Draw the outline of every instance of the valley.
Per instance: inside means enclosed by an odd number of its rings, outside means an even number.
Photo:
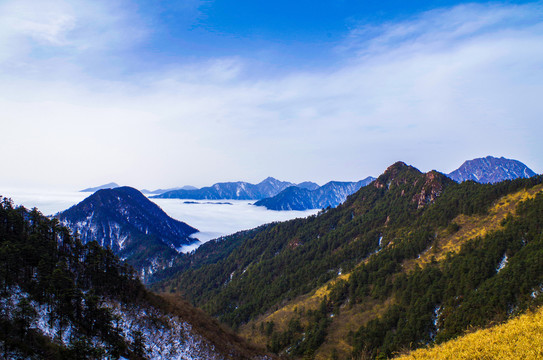
[[[459,359],[492,360],[543,359],[543,100],[543,0],[353,1],[290,1],[0,0],[0,360],[330,360]]]
[[[99,296],[101,306],[119,319],[120,335],[127,345],[111,347],[107,336],[84,338],[105,353],[125,351],[129,358],[136,358],[133,342],[140,336],[147,357],[190,356],[194,358],[214,358],[213,348],[206,344],[217,336],[206,331],[228,331],[240,352],[232,358],[304,358],[321,359],[388,358],[429,345],[437,345],[459,337],[473,326],[483,327],[502,322],[540,305],[541,271],[541,216],[543,185],[541,176],[483,184],[470,181],[458,183],[436,171],[424,172],[398,161],[371,183],[361,187],[338,206],[316,211],[270,211],[244,200],[226,199],[154,199],[159,207],[136,189],[125,187],[100,189],[80,203],[48,220],[34,210],[28,213],[33,224],[42,222],[42,227],[67,225],[71,231],[61,227],[58,235],[70,250],[58,248],[63,257],[95,247],[106,248],[105,259],[111,258],[115,269],[126,261],[137,271],[128,276],[143,297],[137,303],[105,293]],[[49,337],[65,337],[57,351],[72,351],[74,333],[86,333],[78,319],[68,314],[66,323],[55,323],[55,314],[44,307],[45,301],[28,290],[26,276],[11,278],[5,274],[3,312],[17,313],[21,303],[30,303],[32,316],[27,325]],[[199,219],[201,225],[215,211],[231,229],[270,216],[284,215],[283,221],[251,225],[232,234],[209,231],[214,235],[194,246],[198,234],[207,234],[168,216],[163,209],[179,218]],[[189,335],[195,322],[212,324],[209,314],[234,330],[235,334],[217,322],[196,331],[201,335]],[[74,286],[79,286],[79,265],[69,258]],[[160,331],[147,316],[169,324],[170,332]],[[4,201],[4,213],[27,212]],[[191,306],[202,308],[208,314],[193,315]],[[67,297],[74,306],[84,307],[87,300],[78,305],[77,298]],[[27,225],[22,234],[33,234],[34,225]],[[35,262],[24,262],[20,265],[38,269]],[[10,247],[4,247],[4,257],[12,257]],[[137,284],[141,280],[159,297]],[[176,338],[191,338],[190,343],[179,342]],[[130,267],[121,267],[121,272],[130,274]],[[17,348],[16,338],[8,342]],[[8,321],[7,327],[19,326]],[[236,225],[235,216],[243,220]]]
[[[436,172],[423,173],[402,163],[396,163],[374,182],[336,208],[321,212],[315,217],[269,226],[234,239],[225,238],[201,251],[210,252],[220,244],[219,257],[210,263],[197,264],[203,254],[196,250],[191,266],[153,287],[157,290],[178,293],[235,328],[243,335],[275,352],[296,357],[307,356],[324,359],[334,357],[347,358],[352,354],[374,357],[382,353],[390,356],[409,342],[414,346],[430,341],[439,341],[460,335],[466,325],[458,320],[457,316],[468,316],[470,324],[492,320],[481,317],[460,305],[490,295],[493,284],[503,280],[501,274],[514,266],[513,254],[522,249],[501,239],[520,225],[516,225],[519,207],[526,213],[526,205],[541,198],[540,178],[486,185],[469,182],[457,184]],[[507,287],[526,282],[527,289],[534,289],[542,280],[539,276],[525,279],[523,273],[515,273],[516,281],[509,278]],[[445,325],[438,332],[433,322],[435,309],[447,306],[448,317],[440,319]],[[517,263],[526,255],[537,269],[537,250],[519,251]],[[502,319],[508,307],[498,302],[493,319]],[[530,301],[508,299],[519,306],[526,306]],[[484,295],[474,290],[484,285],[489,288]],[[518,221],[539,221],[522,214]],[[407,324],[399,328],[394,324],[401,320]],[[538,246],[537,234],[532,246]],[[465,301],[453,300],[460,295]],[[414,284],[428,282],[423,287]]]

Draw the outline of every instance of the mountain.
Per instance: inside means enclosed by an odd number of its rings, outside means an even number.
[[[84,190],[80,190],[80,192],[93,192],[93,193],[99,190],[106,189],[118,188],[120,186],[116,183],[113,182],[106,184],[95,187],[83,189]]]
[[[104,359],[203,360],[236,359],[272,360],[271,356],[244,341],[199,310],[194,308],[184,301],[170,296],[158,296],[145,289],[132,269],[110,251],[93,242],[85,244],[70,235],[69,229],[59,226],[58,220],[45,218],[37,209],[29,211],[21,207],[15,208],[9,200],[0,197],[0,260],[2,265],[0,272],[0,347],[2,359]]]
[[[303,182],[296,185],[296,187],[305,189],[310,190],[315,190],[319,188],[320,187],[319,185],[315,183],[310,181],[305,181],[307,182]]]
[[[346,200],[347,197],[357,191],[362,187],[367,185],[376,179],[370,176],[365,179],[357,182],[344,182],[332,181],[322,186],[312,190],[305,187],[290,187],[273,197],[260,200],[255,203],[256,206],[263,206],[271,210],[302,210],[335,207]]]
[[[543,264],[540,258],[543,251],[543,216],[543,176],[482,185],[471,181],[457,183],[437,171],[424,173],[399,161],[391,166],[371,184],[360,189],[335,208],[327,209],[307,218],[263,225],[259,228],[214,240],[204,244],[189,256],[176,259],[171,267],[155,276],[160,280],[152,289],[176,293],[236,329],[239,333],[276,353],[297,359],[362,358],[372,359],[390,357],[399,352],[443,342],[461,335],[470,328],[482,328],[504,320],[542,302]]]
[[[120,256],[142,273],[143,278],[150,272],[162,267],[176,255],[179,248],[197,241],[189,236],[198,230],[177,220],[171,218],[136,189],[128,187],[118,187],[120,188],[99,190],[78,204],[56,215],[61,224],[71,229],[74,233],[78,233],[81,240],[85,243],[96,241],[105,248],[111,248],[114,253]]]
[[[293,183],[280,181],[271,177],[269,177],[258,184],[252,184],[245,182],[235,182],[217,183],[211,186],[195,190],[178,190],[170,191],[153,197],[156,198],[168,198],[191,199],[201,200],[205,199],[212,200],[230,199],[235,200],[256,200],[274,196],[289,186],[296,186]]]
[[[503,157],[499,158],[488,156],[487,157],[470,160],[465,162],[456,170],[447,175],[451,178],[458,182],[470,180],[481,183],[495,183],[507,180],[511,180],[519,178],[528,178],[536,175],[537,174],[520,161],[509,159]]]
[[[197,190],[198,188],[193,186],[187,185],[186,185],[182,187],[169,188],[167,189],[157,189],[153,190],[143,189],[140,191],[144,194],[150,194],[159,195],[170,191],[179,190]]]

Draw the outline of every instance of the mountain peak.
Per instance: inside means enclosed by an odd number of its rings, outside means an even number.
[[[273,177],[269,176],[259,183],[259,184],[270,183],[276,183],[280,182],[279,180]]]
[[[96,240],[103,247],[111,248],[115,253],[123,257],[141,273],[143,269],[150,269],[160,262],[166,264],[177,252],[180,247],[197,241],[189,236],[198,230],[170,217],[157,205],[148,199],[136,189],[126,186],[113,189],[102,189],[97,191],[78,204],[56,215],[60,223],[71,229],[73,233],[79,233],[83,244]],[[155,251],[151,256],[150,251]]]
[[[82,192],[95,192],[99,190],[105,189],[109,189],[118,188],[119,186],[118,184],[114,182],[112,182],[98,186],[89,188],[87,188],[79,191]]]
[[[456,170],[447,175],[451,178],[458,182],[470,180],[481,183],[494,183],[506,180],[512,180],[518,178],[528,178],[536,175],[537,174],[520,161],[501,157],[486,156],[486,157],[466,161]]]
[[[296,185],[299,188],[301,188],[309,190],[315,190],[319,188],[320,186],[316,183],[309,181],[304,181],[306,182],[302,182]]]
[[[392,184],[397,185],[401,183],[405,183],[410,182],[409,178],[410,178],[414,175],[420,175],[421,173],[419,170],[412,166],[408,165],[401,161],[398,161],[392,165],[387,168],[383,174],[379,176],[377,180],[375,180],[374,185],[377,188],[382,188],[386,186],[389,189]]]
[[[391,171],[397,168],[398,169],[400,169],[408,167],[408,166],[405,162],[401,161],[398,161],[388,167],[385,171],[385,174],[387,171]]]

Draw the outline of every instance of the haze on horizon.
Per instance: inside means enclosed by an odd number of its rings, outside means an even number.
[[[241,180],[256,183],[269,176],[288,182],[314,181],[322,185],[331,180],[356,180],[381,174],[385,168],[399,159],[424,171],[434,169],[449,173],[466,160],[489,155],[518,159],[538,173],[543,171],[541,132],[543,107],[543,2],[471,2],[453,1],[362,3],[348,0],[329,4],[304,1],[263,3],[248,1],[227,2],[190,0],[171,3],[137,0],[5,0],[0,5],[0,96],[3,166],[0,186],[57,187],[80,189],[114,181],[122,185],[152,189],[191,185],[201,187],[217,182]]]

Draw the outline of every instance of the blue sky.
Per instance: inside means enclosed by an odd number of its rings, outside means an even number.
[[[400,159],[423,170],[451,171],[468,159],[489,155],[520,159],[537,172],[543,171],[541,132],[543,107],[543,6],[541,2],[375,1],[292,2],[280,1],[268,2],[252,1],[6,0],[0,3],[0,103],[3,140],[0,151],[7,154],[0,186],[52,186],[82,188],[112,181],[144,188],[190,185],[203,186],[220,181],[243,180],[257,182],[268,176],[293,181],[355,180],[380,174],[389,164]]]

